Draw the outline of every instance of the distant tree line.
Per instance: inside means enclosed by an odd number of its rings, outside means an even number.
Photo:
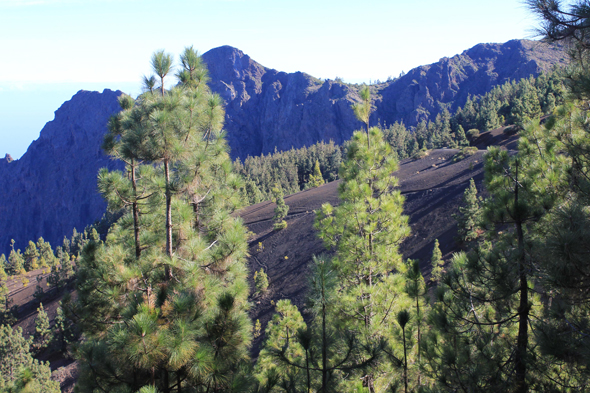
[[[537,78],[531,77],[497,86],[481,97],[469,97],[463,107],[459,107],[453,115],[446,108],[431,121],[422,121],[417,126],[408,128],[403,123],[397,122],[387,127],[382,127],[383,138],[392,148],[392,152],[399,160],[415,156],[421,151],[439,148],[464,148],[482,132],[508,125],[515,125],[517,130],[532,119],[551,113],[556,107],[565,101],[564,70],[556,68],[549,72],[540,74]],[[234,163],[234,168],[245,180],[244,192],[250,204],[272,199],[272,189],[278,182],[286,195],[298,192],[310,186],[315,164],[317,160],[324,181],[329,182],[338,179],[338,169],[345,154],[348,142],[338,147],[332,141],[328,143],[322,142],[310,146],[253,157],[247,157],[243,162],[238,158]]]
[[[322,179],[327,182],[338,179],[338,172],[342,159],[342,149],[331,141],[329,143],[319,142],[311,146],[282,152],[276,151],[272,154],[253,157],[249,156],[243,162],[239,159],[233,162],[235,171],[243,177],[245,182],[243,190],[247,196],[249,204],[254,204],[266,200],[270,200],[273,196],[272,190],[277,183],[287,195],[295,193],[313,185],[317,185],[319,180],[316,165],[318,166]]]
[[[24,252],[14,247],[14,239],[11,243],[11,251],[7,259],[4,254],[0,255],[0,323],[6,323],[15,322],[17,315],[16,306],[12,305],[12,301],[9,295],[8,279],[18,280],[24,285],[28,285],[30,281],[29,272],[42,269],[36,278],[37,284],[34,296],[39,301],[43,301],[50,292],[55,296],[70,282],[75,273],[76,261],[84,247],[89,241],[101,241],[95,226],[89,226],[83,232],[79,232],[74,228],[71,238],[64,237],[62,244],[54,249],[41,236],[37,242],[30,241]],[[44,273],[48,275],[46,278],[47,286],[41,285]]]

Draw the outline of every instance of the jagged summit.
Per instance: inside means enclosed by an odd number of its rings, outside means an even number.
[[[328,80],[322,81],[302,72],[286,73],[262,66],[238,49],[230,46],[224,46],[207,51],[203,57],[209,68],[211,76],[211,88],[226,101],[226,126],[232,156],[243,158],[272,152],[276,148],[282,150],[310,145],[321,140],[326,141],[333,140],[339,144],[350,138],[354,130],[360,127],[350,108],[350,104],[358,99],[358,86]],[[421,121],[433,118],[444,108],[454,110],[465,103],[468,95],[481,95],[499,84],[547,71],[556,64],[565,64],[563,48],[558,45],[549,45],[538,41],[512,40],[503,44],[479,44],[455,56],[442,58],[439,62],[415,68],[402,77],[374,87],[376,111],[372,115],[372,122],[388,125],[398,121],[410,127]]]

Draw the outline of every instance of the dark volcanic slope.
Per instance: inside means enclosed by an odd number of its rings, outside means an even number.
[[[290,207],[287,219],[288,227],[284,230],[276,232],[271,229],[275,203],[265,202],[242,209],[240,215],[250,230],[255,234],[251,240],[249,265],[251,273],[263,267],[269,276],[270,286],[267,294],[253,299],[255,306],[252,312],[253,319],[260,319],[263,329],[274,313],[274,307],[271,302],[287,298],[299,306],[304,305],[308,268],[313,255],[327,251],[316,235],[313,225],[316,210],[326,201],[336,206],[339,202],[337,190],[338,181],[288,196],[284,199]],[[406,199],[404,212],[410,216],[411,236],[403,243],[401,250],[405,257],[420,259],[424,274],[428,274],[430,260],[434,239],[439,239],[443,254],[447,259],[458,247],[454,240],[456,225],[451,215],[456,212],[469,179],[473,177],[480,187],[483,176],[483,151],[461,161],[453,162],[452,158],[458,150],[433,150],[430,155],[420,160],[403,160],[397,173],[400,180],[400,188]]]
[[[349,105],[358,99],[358,86],[344,84],[329,80],[323,81],[301,72],[289,74],[264,67],[236,48],[224,46],[209,51],[202,56],[210,69],[212,89],[223,97],[226,103],[226,127],[233,157],[254,156],[279,150],[287,150],[313,144],[321,140],[340,144],[350,138],[354,130],[360,127]],[[372,116],[372,123],[390,124],[400,120],[407,126],[413,126],[422,120],[432,119],[445,107],[453,110],[465,103],[467,96],[484,94],[496,85],[534,75],[557,64],[564,64],[564,50],[559,46],[551,46],[537,41],[513,40],[503,44],[481,44],[450,58],[443,58],[436,63],[415,68],[401,78],[372,87],[375,98],[376,110]]]
[[[7,253],[10,249],[10,240],[14,238],[16,247],[24,250],[29,240],[35,241],[41,236],[54,246],[61,242],[64,235],[71,235],[73,227],[81,230],[101,217],[105,212],[106,204],[96,190],[96,181],[99,168],[104,167],[114,168],[118,165],[106,157],[100,148],[108,119],[113,114],[120,110],[117,98],[121,93],[106,89],[103,93],[84,91],[79,92],[61,106],[55,113],[55,119],[47,123],[41,132],[39,138],[31,144],[21,159],[0,165],[0,253]]]

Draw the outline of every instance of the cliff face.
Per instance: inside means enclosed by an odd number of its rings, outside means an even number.
[[[209,69],[212,81],[210,87],[226,101],[226,128],[232,156],[244,158],[274,151],[275,146],[279,151],[313,144],[321,140],[333,140],[337,143],[341,143],[350,138],[352,129],[359,125],[349,107],[355,90],[346,85],[329,81],[323,82],[304,73],[298,72],[289,74],[264,67],[237,49],[227,46],[211,50],[202,56]]]
[[[55,113],[55,119],[47,123],[40,133],[40,137],[32,143],[21,159],[10,162],[4,159],[0,168],[0,254],[9,252],[11,239],[15,239],[15,246],[24,250],[29,240],[35,241],[41,236],[53,246],[60,244],[65,234],[70,236],[74,227],[81,230],[103,216],[107,205],[96,191],[96,182],[98,170],[102,167],[115,168],[121,166],[104,155],[100,148],[109,117],[120,110],[117,98],[121,93],[105,89],[103,93],[84,91],[79,92],[61,106]]]
[[[465,103],[468,95],[483,95],[495,86],[514,80],[518,81],[531,75],[536,76],[542,71],[548,71],[555,65],[566,65],[564,49],[558,45],[550,45],[535,41],[513,40],[503,44],[480,44],[451,58],[444,58],[433,64],[412,69],[409,73],[379,89],[380,98],[377,102],[377,110],[374,116],[375,120],[379,119],[387,125],[397,121],[402,121],[407,125],[412,126],[423,120],[433,119],[440,112],[442,107],[447,107],[452,112]]]
[[[117,98],[122,92],[106,90],[102,93],[81,91],[56,111],[55,119],[47,124],[22,158],[13,162],[8,155],[0,161],[0,253],[9,253],[11,239],[15,239],[17,248],[24,249],[29,241],[41,236],[55,246],[76,227],[79,231],[101,217],[107,206],[96,191],[96,175],[100,167],[116,168],[121,165],[107,159],[100,149],[108,118],[119,110]],[[232,156],[241,158],[310,145],[322,140],[340,144],[349,139],[353,131],[361,127],[349,106],[358,99],[358,86],[331,81],[322,81],[304,73],[285,73],[264,67],[237,49],[226,46],[210,50],[202,56],[210,71],[212,89],[223,97],[226,103],[226,128]],[[531,41],[514,40],[504,44],[481,44],[451,58],[443,58],[439,62],[414,69],[403,77],[372,87],[376,109],[371,119],[372,124],[390,125],[397,120],[411,127],[423,119],[433,119],[443,106],[453,109],[464,104],[468,95],[484,94],[494,86],[512,80],[535,75],[565,61],[562,48]]]
[[[353,131],[361,127],[349,106],[358,99],[358,86],[329,81],[321,81],[307,74],[298,72],[289,74],[264,67],[239,50],[228,46],[210,50],[202,56],[210,70],[213,90],[222,96],[226,103],[226,128],[233,158],[272,152],[276,149],[283,150],[309,145],[321,140],[327,141],[331,140],[339,144],[349,139]],[[372,123],[386,125],[401,121],[407,126],[415,126],[420,120],[433,119],[445,106],[452,110],[464,104],[468,95],[483,94],[495,86],[511,80],[518,80],[551,68],[555,64],[564,63],[563,48],[534,41],[513,40],[503,44],[480,44],[452,58],[444,58],[433,64],[416,68],[401,78],[372,87],[376,108],[371,119]]]

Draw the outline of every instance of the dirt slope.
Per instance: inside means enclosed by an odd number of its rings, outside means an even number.
[[[261,321],[263,332],[274,311],[274,303],[281,299],[291,299],[297,306],[304,306],[306,293],[308,268],[313,256],[328,251],[318,238],[313,227],[315,212],[324,203],[339,204],[338,189],[340,182],[336,181],[313,189],[286,196],[285,200],[290,208],[287,219],[288,227],[281,231],[272,231],[275,204],[267,201],[245,208],[238,213],[252,233],[249,245],[250,255],[248,262],[251,273],[262,268],[268,273],[270,284],[269,291],[263,296],[252,296],[251,317]],[[428,156],[418,160],[403,160],[396,174],[400,180],[399,186],[405,198],[405,213],[410,216],[411,235],[402,245],[401,250],[405,258],[419,259],[425,276],[429,275],[429,265],[434,239],[439,239],[444,257],[448,259],[458,247],[454,240],[456,225],[451,215],[456,212],[470,178],[474,178],[480,189],[483,178],[483,150],[470,157],[454,163],[453,158],[458,151],[451,149],[432,150]],[[33,332],[37,304],[33,297],[34,289],[37,283],[35,278],[41,271],[29,273],[30,283],[24,287],[21,282],[16,281],[10,285],[14,303],[18,304],[21,317],[18,323],[28,335]],[[76,366],[63,359],[50,359],[55,376],[62,384],[64,391],[71,389],[76,377]],[[50,318],[54,318],[59,298],[44,303]],[[253,347],[253,357],[257,356],[263,337],[257,337]]]
[[[304,305],[307,282],[308,267],[313,255],[328,252],[316,235],[313,225],[316,210],[324,203],[338,204],[338,186],[340,182],[336,181],[314,189],[308,190],[285,197],[285,201],[290,207],[287,219],[288,227],[281,231],[272,231],[272,219],[275,203],[265,202],[245,208],[239,214],[253,234],[251,240],[249,266],[251,273],[263,267],[269,276],[270,286],[265,296],[253,296],[252,318],[260,320],[263,331],[274,312],[274,303],[278,300],[288,298],[300,307]],[[447,260],[458,247],[453,238],[456,233],[456,225],[452,215],[457,209],[465,189],[469,184],[469,179],[473,177],[480,186],[483,178],[483,151],[457,162],[453,162],[453,158],[458,151],[452,149],[432,150],[429,155],[419,160],[404,160],[396,174],[400,180],[400,188],[406,199],[404,212],[410,217],[411,235],[402,245],[401,250],[405,258],[420,259],[423,272],[427,277],[434,239],[439,239],[443,254]],[[255,341],[253,356],[257,355],[262,336]]]

